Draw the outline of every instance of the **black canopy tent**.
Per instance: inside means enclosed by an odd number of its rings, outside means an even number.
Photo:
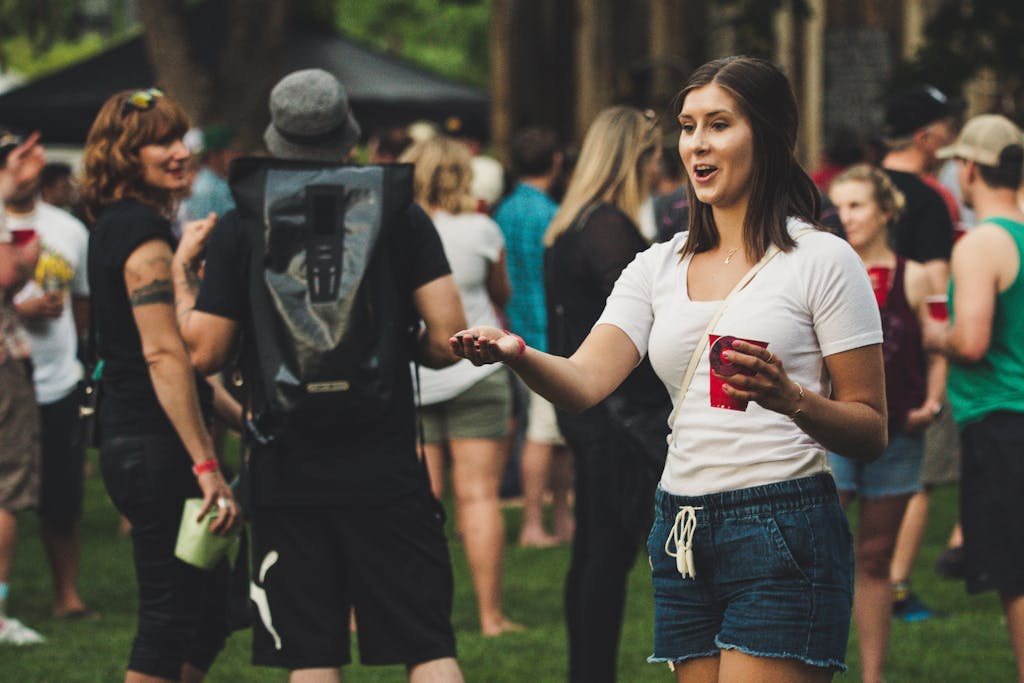
[[[423,118],[441,121],[450,116],[458,116],[468,130],[487,130],[489,98],[483,90],[453,81],[391,56],[377,52],[331,31],[296,24],[290,28],[282,74],[296,69],[318,67],[335,74],[346,87],[354,111],[366,134],[381,126],[400,124]],[[156,80],[140,35],[87,59],[0,95],[0,125],[25,130],[41,130],[45,142],[53,144],[82,144],[100,106],[114,92],[125,89],[149,87]],[[192,45],[197,46],[196,60],[204,64],[213,64],[217,57],[214,49],[223,33],[224,22],[221,2],[201,3],[189,13],[188,26]]]

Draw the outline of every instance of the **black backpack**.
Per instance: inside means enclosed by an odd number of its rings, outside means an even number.
[[[406,354],[399,348],[407,321],[400,319],[401,302],[387,245],[398,222],[404,220],[412,199],[412,165],[356,166],[263,158],[236,159],[231,168],[230,184],[241,223],[250,238],[251,256],[249,267],[250,336],[243,359],[253,415],[248,431],[254,446],[270,444],[283,435],[309,440],[335,440],[347,430],[370,422],[388,407],[398,370],[406,371]]]

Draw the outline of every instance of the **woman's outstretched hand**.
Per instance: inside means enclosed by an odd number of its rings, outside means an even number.
[[[523,351],[522,341],[520,337],[497,328],[482,326],[472,328],[458,332],[450,338],[451,349],[457,356],[468,359],[477,366],[513,360],[521,356]]]
[[[730,362],[753,371],[753,375],[738,374],[728,377],[721,377],[725,383],[723,389],[726,394],[741,400],[756,402],[766,409],[791,416],[800,405],[802,394],[800,387],[788,377],[782,362],[771,350],[736,339],[733,343],[733,350],[725,352],[722,356]]]

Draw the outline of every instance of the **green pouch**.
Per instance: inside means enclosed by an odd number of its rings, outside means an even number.
[[[210,526],[217,517],[219,511],[215,505],[198,523],[196,519],[203,502],[201,498],[185,499],[175,550],[175,556],[184,562],[203,569],[212,570],[228,552],[237,546],[241,526],[222,537],[210,532]]]

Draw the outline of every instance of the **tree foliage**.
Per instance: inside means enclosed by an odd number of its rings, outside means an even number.
[[[488,81],[490,0],[378,0],[372,3],[361,0],[337,0],[337,27],[357,40],[432,68],[454,79],[485,87]]]

